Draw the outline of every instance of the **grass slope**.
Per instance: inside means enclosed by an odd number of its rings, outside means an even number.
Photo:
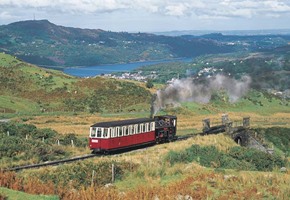
[[[103,78],[99,78],[79,79],[65,74],[59,71],[44,69],[24,62],[12,56],[0,52],[0,113],[4,117],[9,113],[17,113],[18,115],[22,113],[35,114],[39,114],[42,112],[62,112],[66,111],[73,112],[77,111],[102,112],[111,111],[115,112],[149,110],[149,104],[151,96],[149,90],[145,89],[144,84],[136,84],[131,81],[121,81],[113,79]]]
[[[25,192],[16,191],[2,187],[0,187],[0,196],[1,194],[5,196],[10,200],[25,200],[23,199],[30,200],[57,200],[60,199],[56,196],[40,195],[35,195],[24,193]]]

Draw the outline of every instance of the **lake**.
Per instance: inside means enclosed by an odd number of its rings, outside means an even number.
[[[103,74],[110,74],[116,72],[129,72],[139,67],[144,66],[148,66],[161,63],[178,62],[189,62],[193,60],[190,58],[181,58],[179,59],[166,60],[154,61],[150,61],[138,62],[123,64],[115,64],[101,65],[86,67],[71,67],[63,69],[63,72],[67,74],[79,77],[90,77]]]

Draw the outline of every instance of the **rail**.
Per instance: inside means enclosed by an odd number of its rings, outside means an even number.
[[[67,163],[76,161],[83,160],[94,157],[98,156],[102,156],[98,154],[86,154],[88,155],[79,156],[67,159],[60,160],[56,161],[52,161],[36,164],[29,165],[23,166],[14,167],[9,169],[4,169],[4,171],[19,171],[25,169],[40,168],[38,167],[52,166]]]

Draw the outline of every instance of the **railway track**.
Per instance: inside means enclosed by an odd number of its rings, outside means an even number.
[[[29,165],[15,167],[7,169],[4,169],[4,171],[16,171],[16,172],[21,170],[28,169],[38,168],[43,167],[50,166],[54,166],[62,164],[67,163],[84,160],[87,159],[94,157],[107,156],[103,154],[86,154],[88,155],[79,156],[67,159],[64,159],[56,161],[51,161],[37,164],[33,164]],[[194,137],[199,134],[189,134],[185,136],[181,136],[177,137],[176,141],[179,141],[188,139],[192,137]]]
[[[198,135],[201,135],[201,133],[196,133],[198,134],[190,134],[183,136],[181,136],[177,137],[176,141],[178,141],[185,140],[190,138],[195,137]]]
[[[99,154],[86,154],[88,155],[79,156],[67,159],[60,160],[56,161],[51,161],[43,163],[29,165],[23,166],[14,167],[9,169],[3,170],[6,171],[18,171],[26,169],[38,168],[48,166],[60,165],[61,164],[72,162],[83,160],[94,157],[103,156]]]

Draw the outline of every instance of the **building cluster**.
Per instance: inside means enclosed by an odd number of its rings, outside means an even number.
[[[284,91],[280,91],[272,89],[268,89],[267,92],[272,94],[278,97],[286,99],[290,99],[290,89],[288,89]]]
[[[117,74],[106,74],[102,75],[102,76],[114,78],[119,79],[134,80],[136,81],[145,82],[149,79],[154,79],[158,77],[157,73],[155,72],[157,71],[151,71],[149,75],[143,75],[143,72],[141,71],[137,71],[139,72],[126,72],[119,75]]]

